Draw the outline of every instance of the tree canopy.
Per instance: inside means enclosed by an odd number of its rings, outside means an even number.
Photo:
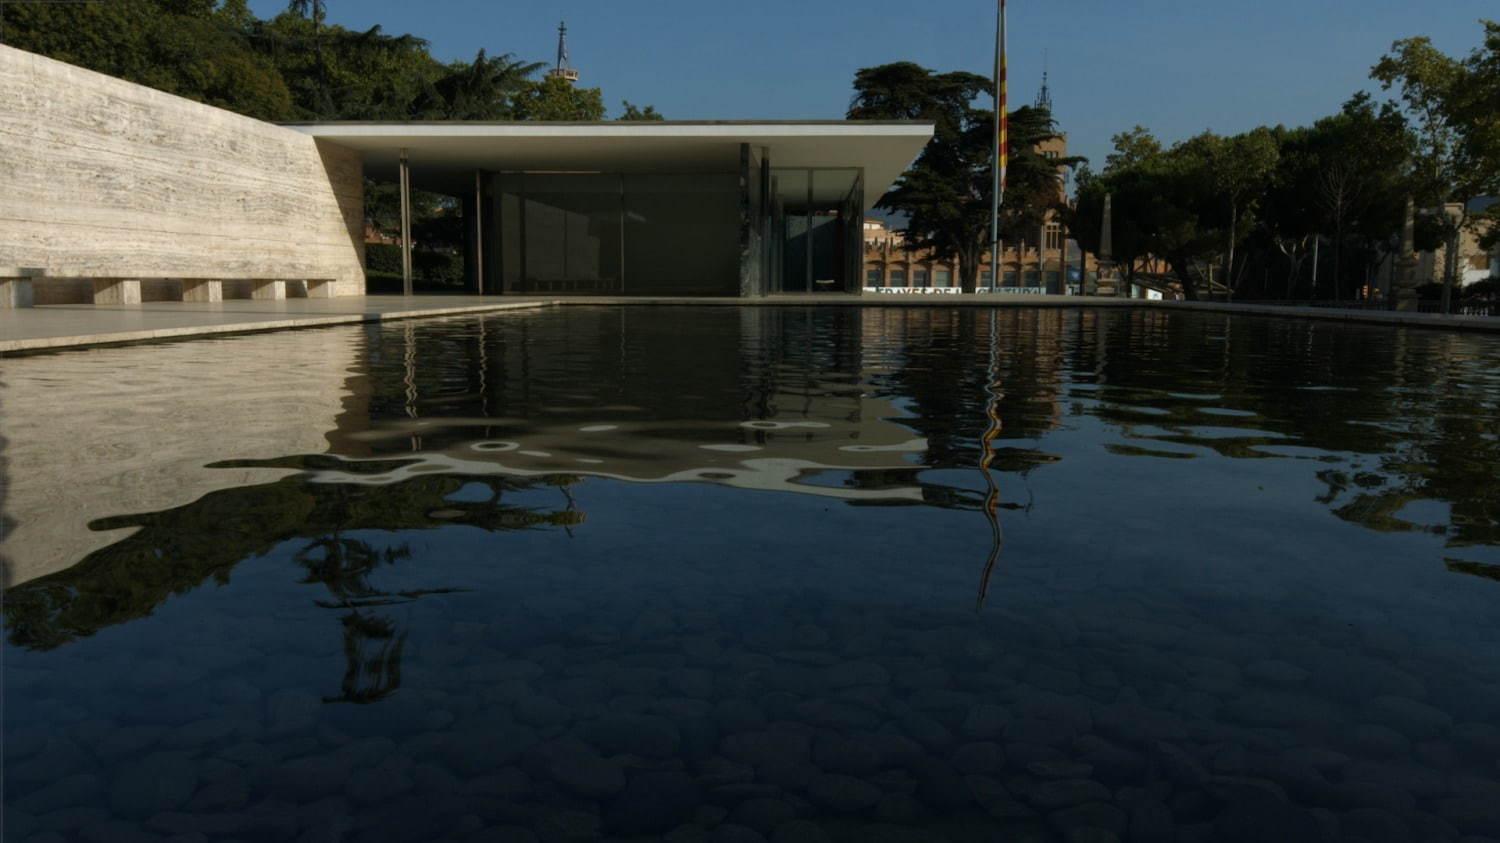
[[[515,105],[517,118],[531,120],[566,121],[599,121],[604,119],[605,111],[601,90],[597,88],[578,88],[564,78],[548,77],[537,84],[529,85],[517,98]]]
[[[846,116],[850,119],[891,119],[930,120],[935,124],[934,135],[915,163],[880,200],[877,206],[906,215],[905,247],[930,250],[936,258],[957,260],[962,289],[973,292],[990,235],[993,182],[992,156],[996,112],[974,106],[976,99],[990,92],[990,79],[967,72],[937,73],[907,61],[858,70],[854,83],[855,93]],[[1012,238],[1037,230],[1047,211],[1062,202],[1058,168],[1082,161],[1076,158],[1048,159],[1038,149],[1043,142],[1058,137],[1049,110],[1026,107],[1010,113],[1006,198],[1001,217],[1001,237]]]
[[[1448,209],[1418,218],[1418,248],[1454,245],[1463,228],[1494,239],[1500,204],[1475,213],[1472,199],[1500,194],[1500,23],[1484,22],[1484,44],[1463,59],[1444,56],[1425,37],[1397,41],[1370,74],[1399,97],[1383,103],[1364,92],[1351,97],[1339,111],[1302,128],[1260,127],[1232,136],[1209,132],[1166,146],[1140,125],[1117,135],[1102,171],[1080,175],[1076,205],[1067,215],[1083,249],[1097,251],[1104,196],[1113,200],[1113,255],[1128,278],[1150,257],[1166,264],[1189,298],[1209,289],[1252,297],[1345,298],[1369,293],[1376,284],[1376,267],[1396,253],[1406,197],[1413,196],[1420,207]],[[1451,262],[1446,273],[1450,285],[1457,272]]]
[[[0,5],[7,44],[202,102],[265,120],[603,120],[603,94],[598,88],[576,89],[561,80],[534,77],[544,64],[481,49],[472,61],[442,62],[431,55],[426,41],[410,34],[390,35],[378,25],[362,31],[329,23],[326,0],[291,0],[284,12],[264,20],[251,13],[244,0],[112,0],[106,3]],[[626,119],[661,119],[653,107],[640,108],[626,104]]]
[[[1370,72],[1387,90],[1396,89],[1415,130],[1416,142],[1411,171],[1418,199],[1434,206],[1447,206],[1452,210],[1435,216],[1446,242],[1455,246],[1464,230],[1491,229],[1500,215],[1496,210],[1477,217],[1469,211],[1474,198],[1500,195],[1500,21],[1482,21],[1485,32],[1483,44],[1463,59],[1443,55],[1426,36],[1398,40]],[[1456,277],[1457,248],[1449,248],[1443,293],[1444,310],[1448,307]]]

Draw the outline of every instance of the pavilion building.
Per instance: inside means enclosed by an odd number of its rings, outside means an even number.
[[[865,214],[933,136],[932,123],[864,121],[516,122],[267,123],[13,48],[0,47],[0,307],[86,302],[128,304],[157,299],[203,301],[356,295],[365,293],[365,178],[400,184],[406,291],[410,291],[410,191],[422,188],[454,197],[463,205],[467,285],[476,294],[755,295],[861,290]]]

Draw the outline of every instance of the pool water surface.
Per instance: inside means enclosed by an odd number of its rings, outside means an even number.
[[[0,552],[4,576],[4,840],[483,841],[1500,841],[1500,339],[1459,333],[1153,310],[724,307],[575,308],[75,351],[0,361]]]

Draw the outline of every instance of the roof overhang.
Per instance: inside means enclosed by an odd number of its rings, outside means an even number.
[[[441,192],[465,193],[473,189],[474,171],[737,172],[740,143],[764,149],[773,168],[863,168],[866,204],[872,206],[915,158],[933,135],[932,123],[905,121],[675,122],[628,121],[593,123],[443,121],[439,122],[336,122],[284,124],[289,128],[363,153],[366,173],[374,178],[395,181],[401,150],[407,151],[414,185]]]

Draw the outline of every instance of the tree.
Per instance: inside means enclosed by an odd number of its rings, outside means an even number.
[[[648,105],[643,109],[639,108],[628,101],[622,101],[624,112],[618,120],[625,121],[663,121],[665,118],[655,110],[654,106]]]
[[[994,110],[974,108],[973,100],[990,90],[990,79],[966,72],[937,73],[907,61],[859,70],[854,81],[855,94],[847,114],[849,119],[889,119],[932,120],[935,134],[915,163],[881,199],[877,206],[907,215],[906,248],[930,250],[936,258],[957,260],[961,287],[967,292],[976,290],[979,264],[988,244],[991,212]],[[1024,107],[1011,114],[1006,200],[1001,219],[1001,236],[1012,237],[1038,229],[1048,210],[1061,204],[1062,197],[1057,168],[1082,162],[1081,158],[1046,159],[1037,148],[1044,141],[1058,137],[1049,111]]]
[[[1279,140],[1280,154],[1275,168],[1270,175],[1261,223],[1263,236],[1271,249],[1285,259],[1287,269],[1279,292],[1283,298],[1293,298],[1305,261],[1311,256],[1318,229],[1316,197],[1312,186],[1316,184],[1320,160],[1312,149],[1310,128],[1299,128],[1288,131],[1283,129]],[[1269,293],[1269,285],[1262,287],[1262,294]],[[1269,275],[1269,267],[1263,267],[1265,274]]]
[[[326,18],[326,0],[290,0],[287,7],[288,12],[307,18],[317,24],[321,24]]]
[[[150,0],[115,0],[109,3],[81,4],[6,5],[3,10],[7,43],[16,47],[167,92],[262,119],[285,120],[298,116],[292,97],[274,64],[249,46],[226,20],[235,10],[219,13],[208,0],[157,3]]]
[[[400,120],[440,117],[443,110],[433,104],[443,102],[431,86],[454,70],[431,58],[425,41],[410,35],[390,36],[376,26],[364,31],[349,30],[337,25],[319,27],[313,20],[291,13],[284,13],[268,21],[254,21],[246,37],[272,60],[290,89],[304,119]]]
[[[1230,214],[1228,230],[1224,282],[1233,290],[1241,277],[1235,273],[1235,249],[1244,235],[1241,225],[1241,214],[1252,215],[1267,190],[1267,180],[1280,156],[1279,144],[1268,128],[1261,127],[1243,134],[1221,139],[1209,145],[1208,154],[1214,188],[1228,205]]]
[[[603,120],[605,112],[601,90],[597,88],[578,88],[566,79],[550,76],[538,81],[528,83],[527,87],[518,94],[515,104],[515,118],[521,120],[594,122]]]
[[[323,51],[323,42],[320,30],[326,18],[326,6],[324,0],[289,0],[287,8],[288,13],[306,18],[312,23],[312,39],[321,94],[326,98],[327,76],[327,68]]]
[[[1114,213],[1112,234],[1115,258],[1128,280],[1135,274],[1139,262],[1151,255],[1167,262],[1189,299],[1197,298],[1198,280],[1230,237],[1233,209],[1220,193],[1214,168],[1224,159],[1223,139],[1209,131],[1164,150],[1148,133],[1139,128],[1116,136],[1116,151],[1102,175],[1081,188],[1077,212],[1081,219],[1099,218],[1105,193],[1112,197]],[[1098,250],[1098,228],[1085,225],[1079,227],[1085,249]]]
[[[1106,157],[1106,171],[1118,171],[1152,159],[1161,154],[1163,148],[1160,142],[1143,126],[1137,125],[1130,130],[1113,136],[1112,141],[1115,151]]]
[[[533,83],[528,78],[545,65],[541,63],[526,63],[507,54],[491,58],[481,49],[472,63],[457,62],[449,66],[447,73],[430,86],[419,101],[417,117],[425,119],[470,120],[498,120],[513,119],[516,115],[517,101],[528,93]]]
[[[1103,173],[1080,184],[1077,208],[1078,225],[1075,230],[1085,251],[1099,251],[1099,226],[1104,196],[1110,194],[1114,210],[1112,233],[1113,255],[1129,283],[1144,260],[1152,255],[1167,260],[1183,287],[1186,298],[1195,299],[1199,258],[1215,253],[1229,231],[1209,225],[1214,213],[1227,211],[1213,187],[1213,153],[1221,139],[1209,132],[1165,150],[1147,130],[1140,127],[1114,137],[1116,152],[1109,156]]]
[[[1413,174],[1420,190],[1419,197],[1451,211],[1439,214],[1448,244],[1442,301],[1444,313],[1451,311],[1452,292],[1456,281],[1457,246],[1462,232],[1476,225],[1468,207],[1475,198],[1500,192],[1500,110],[1495,106],[1500,89],[1500,22],[1484,21],[1485,43],[1461,61],[1439,52],[1425,36],[1394,41],[1391,50],[1371,69],[1371,77],[1380,81],[1385,89],[1398,88],[1402,102],[1414,120],[1419,141]]]
[[[1308,149],[1317,161],[1317,170],[1312,176],[1313,195],[1321,230],[1331,234],[1334,258],[1332,296],[1339,300],[1349,284],[1342,255],[1351,246],[1363,253],[1395,252],[1391,240],[1399,231],[1405,197],[1411,186],[1405,176],[1411,160],[1414,141],[1401,111],[1388,103],[1377,111],[1369,95],[1359,94],[1347,101],[1340,113],[1317,121],[1307,134]]]

